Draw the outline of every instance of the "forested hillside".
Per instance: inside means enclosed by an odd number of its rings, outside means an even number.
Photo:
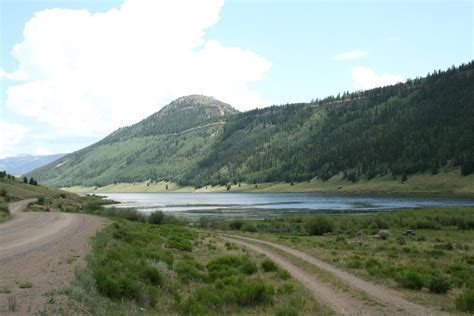
[[[474,62],[457,68],[453,67],[446,71],[437,71],[424,78],[409,80],[405,83],[360,92],[348,93],[308,103],[276,106],[237,114],[230,106],[221,104],[210,111],[201,111],[205,106],[193,99],[193,115],[183,115],[176,103],[181,99],[136,125],[118,130],[99,143],[63,158],[61,165],[51,165],[33,172],[34,177],[56,186],[85,185],[102,185],[114,182],[127,182],[164,179],[198,187],[233,182],[305,181],[317,177],[326,180],[339,173],[351,181],[388,174],[403,178],[416,172],[436,172],[444,165],[458,166],[465,175],[474,172]],[[206,126],[198,129],[192,129],[197,126]],[[182,108],[190,107],[183,103]]]
[[[194,95],[177,99],[156,113],[138,123],[128,127],[121,128],[97,143],[93,145],[68,155],[53,163],[30,173],[41,181],[57,187],[77,185],[95,185],[99,186],[116,182],[131,182],[144,180],[179,179],[189,172],[190,168],[197,164],[212,147],[227,117],[238,112],[229,105],[210,97]]]

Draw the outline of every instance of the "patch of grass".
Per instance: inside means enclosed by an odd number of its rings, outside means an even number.
[[[474,288],[470,288],[472,289],[467,289],[464,293],[456,298],[456,308],[461,311],[470,313],[474,312]]]
[[[235,305],[242,307],[260,305],[267,305],[272,304],[273,300],[274,290],[272,286],[266,284],[262,281],[258,280],[250,280],[240,276],[228,276],[215,281],[214,284],[197,289],[192,296],[187,299],[181,306],[181,311],[187,315],[203,315],[216,310],[224,306]]]
[[[30,282],[23,282],[25,283],[21,283],[19,286],[19,288],[24,289],[32,288],[33,286],[34,285]]]
[[[278,316],[297,316],[299,315],[296,309],[292,307],[286,306],[277,310],[275,315]]]
[[[261,268],[262,266],[263,271],[268,272],[276,271],[278,270],[278,266],[271,260],[267,259],[261,263]]]
[[[7,294],[11,293],[11,290],[7,288],[3,287],[0,287],[0,294]]]

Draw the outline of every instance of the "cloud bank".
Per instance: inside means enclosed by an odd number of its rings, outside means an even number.
[[[196,1],[192,0],[126,0],[120,8],[101,13],[92,13],[87,10],[53,9],[38,12],[24,27],[23,40],[12,48],[12,54],[18,63],[18,69],[8,74],[0,70],[0,75],[15,82],[6,91],[5,110],[22,117],[47,125],[57,136],[102,136],[121,126],[136,122],[153,113],[175,98],[193,93],[210,95],[229,103],[242,110],[265,105],[260,95],[248,86],[253,82],[258,81],[271,66],[271,62],[251,51],[236,47],[224,47],[216,39],[205,39],[205,31],[218,22],[223,0]],[[1,141],[0,148],[1,152],[19,140],[15,137],[14,141]]]

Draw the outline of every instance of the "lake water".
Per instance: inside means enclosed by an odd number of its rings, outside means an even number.
[[[427,197],[405,197],[365,196],[334,195],[322,194],[286,193],[265,194],[250,193],[111,193],[101,195],[121,203],[115,207],[133,207],[143,212],[150,212],[159,210],[192,220],[197,220],[201,217],[212,219],[260,219],[300,213],[313,213],[320,212],[342,214],[362,214],[377,211],[388,211],[406,208],[433,207],[445,207],[449,208],[467,206],[474,206],[474,199],[441,198]]]

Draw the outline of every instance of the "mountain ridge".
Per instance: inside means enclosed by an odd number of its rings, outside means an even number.
[[[0,159],[0,170],[4,170],[11,174],[18,175],[22,175],[34,170],[35,169],[41,167],[50,163],[62,157],[67,154],[38,155],[24,154],[20,154],[12,157],[7,157]]]
[[[418,78],[390,86],[344,94],[310,102],[276,106],[239,113],[231,108],[221,116],[219,104],[225,104],[213,98],[201,96],[189,96],[175,100],[167,107],[134,125],[120,129],[85,150],[85,155],[70,154],[71,162],[60,166],[58,171],[48,165],[32,173],[39,180],[55,186],[90,185],[100,186],[118,182],[130,182],[170,180],[183,185],[202,186],[242,182],[255,183],[279,181],[291,182],[306,181],[315,178],[326,180],[340,173],[350,182],[391,174],[402,179],[411,174],[428,171],[436,174],[441,166],[459,167],[464,175],[474,171],[474,103],[474,90],[474,62],[444,71],[436,71],[423,78]],[[211,112],[205,110],[206,106],[190,107],[199,98],[216,105]],[[209,126],[201,129],[192,129],[198,126]],[[122,157],[110,152],[122,152]],[[180,134],[184,129],[190,132]]]

